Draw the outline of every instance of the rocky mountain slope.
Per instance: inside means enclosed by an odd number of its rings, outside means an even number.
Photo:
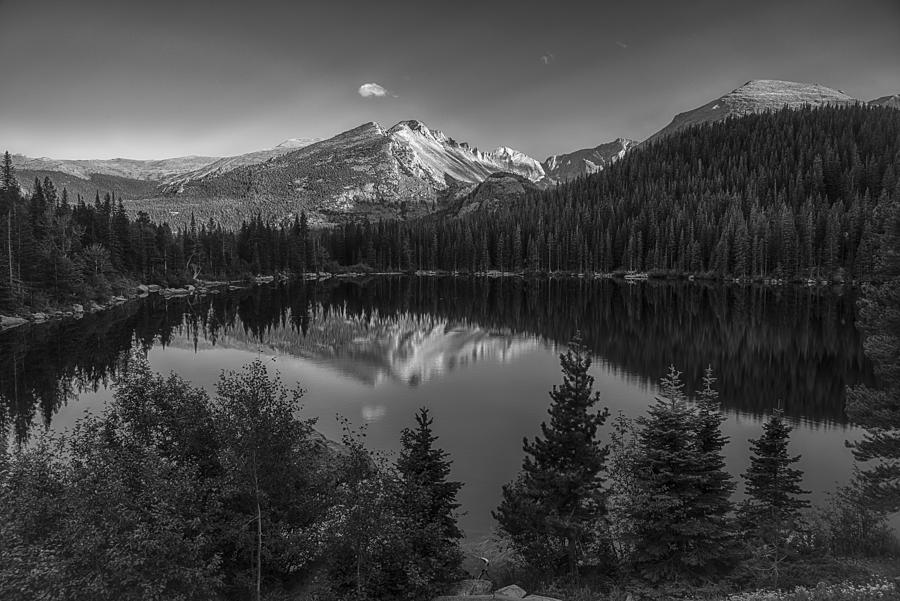
[[[176,185],[193,180],[226,173],[240,167],[262,163],[281,155],[286,154],[320,141],[320,138],[291,138],[272,148],[229,157],[224,157],[198,167],[189,171],[177,174],[167,179],[165,183],[170,186]]]
[[[885,106],[897,109],[900,109],[900,94],[895,94],[878,98],[873,100],[868,103],[870,104],[880,106]]]
[[[491,211],[501,207],[506,204],[517,202],[528,194],[540,192],[542,187],[524,176],[505,172],[499,172],[492,174],[466,194],[461,197],[448,201],[447,210],[441,213],[443,215],[460,217],[478,211]]]
[[[647,140],[651,141],[695,125],[723,120],[729,117],[780,109],[784,107],[799,108],[804,106],[845,105],[863,102],[842,92],[821,85],[775,80],[752,80],[737,89],[698,108],[676,115],[672,122]]]
[[[619,138],[614,141],[603,144],[593,148],[582,149],[571,153],[550,156],[541,164],[549,183],[559,183],[574,179],[580,176],[592,174],[602,170],[609,165],[623,157],[627,151],[638,144],[635,140]]]

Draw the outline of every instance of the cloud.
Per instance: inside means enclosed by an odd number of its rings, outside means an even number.
[[[364,98],[375,97],[384,97],[389,95],[388,90],[376,83],[363,83],[358,89],[359,95]]]
[[[615,41],[616,45],[623,49],[625,49],[629,48],[629,45],[625,43],[620,41]]]
[[[541,56],[540,58],[540,62],[545,65],[549,65],[551,63],[555,61],[555,56],[551,53],[548,52],[547,54]]]

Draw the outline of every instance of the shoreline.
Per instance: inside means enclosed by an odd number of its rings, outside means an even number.
[[[125,294],[114,295],[102,302],[90,301],[87,305],[74,303],[63,309],[46,309],[42,311],[19,312],[13,315],[0,314],[0,334],[12,329],[27,325],[82,318],[87,314],[99,313],[129,302],[146,298],[155,293],[165,298],[196,297],[246,289],[256,286],[295,280],[314,281],[324,281],[332,279],[360,279],[370,277],[450,277],[457,278],[541,280],[566,279],[597,280],[607,279],[634,285],[640,282],[661,282],[668,283],[681,282],[729,285],[754,285],[768,287],[800,286],[810,288],[858,288],[870,281],[864,280],[838,281],[825,279],[739,278],[710,276],[706,274],[637,272],[573,272],[565,271],[543,272],[507,271],[492,270],[480,271],[417,270],[413,272],[393,271],[307,272],[300,274],[279,273],[272,275],[261,275],[250,279],[230,280],[197,280],[192,284],[172,288],[149,284],[138,284]]]

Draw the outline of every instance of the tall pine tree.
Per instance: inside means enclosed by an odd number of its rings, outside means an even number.
[[[860,303],[860,317],[859,324],[865,335],[864,347],[866,354],[872,361],[881,384],[878,388],[860,385],[847,390],[847,412],[852,421],[866,429],[864,436],[852,446],[855,458],[861,462],[857,480],[862,492],[860,499],[868,508],[884,514],[900,511],[900,203],[895,203],[888,207],[879,256],[879,276],[883,281],[880,285],[867,287]]]
[[[577,334],[566,353],[560,355],[564,383],[551,391],[550,421],[541,425],[541,436],[524,443],[525,457],[522,470],[517,480],[503,488],[503,500],[494,514],[503,532],[528,564],[539,570],[556,574],[566,571],[573,577],[577,577],[579,565],[585,560],[586,550],[599,543],[595,532],[597,523],[605,514],[604,483],[603,477],[609,448],[598,441],[597,432],[609,415],[607,408],[598,411],[599,393],[592,391],[594,378],[588,373],[593,360]]]
[[[397,462],[397,469],[401,479],[402,501],[400,512],[405,518],[409,533],[407,542],[416,573],[426,582],[439,587],[450,583],[458,577],[462,558],[459,542],[463,535],[457,524],[456,514],[459,504],[456,499],[462,483],[449,480],[451,465],[447,452],[434,446],[437,439],[432,430],[433,419],[426,408],[422,408],[416,415],[416,428],[403,430],[401,437],[401,449]],[[422,594],[427,595],[428,590],[421,590]]]
[[[634,568],[640,576],[652,582],[690,580],[702,570],[701,559],[707,536],[699,536],[702,518],[696,510],[700,492],[700,467],[703,459],[698,449],[694,430],[696,419],[694,413],[688,405],[680,373],[673,366],[660,383],[660,393],[647,415],[638,419],[638,452],[634,463],[636,496],[631,501],[629,516],[633,524],[634,544]]]

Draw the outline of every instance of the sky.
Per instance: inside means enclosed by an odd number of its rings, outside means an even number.
[[[388,127],[401,120],[416,119],[483,150],[508,145],[536,158],[596,145],[620,137],[644,139],[667,124],[675,114],[701,105],[755,78],[781,79],[824,84],[865,100],[900,92],[900,0],[624,0],[552,1],[461,0],[375,1],[171,0],[0,0],[0,150],[57,158],[159,158],[188,155],[226,156],[271,147],[288,138],[325,138],[371,120]]]

